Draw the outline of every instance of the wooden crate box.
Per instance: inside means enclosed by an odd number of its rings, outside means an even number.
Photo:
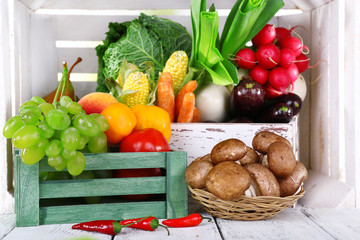
[[[184,176],[187,160],[187,153],[182,151],[138,153],[119,153],[85,154],[86,160],[85,170],[103,170],[145,168],[164,168],[167,176],[155,177],[121,178],[106,178],[73,180],[39,181],[39,172],[50,172],[55,170],[47,165],[46,158],[33,165],[27,165],[22,162],[19,150],[15,150],[15,202],[16,226],[32,226],[48,224],[73,223],[93,220],[110,219],[117,220],[142,217],[151,215],[160,218],[173,218],[186,216],[188,212],[187,188]],[[130,194],[165,194],[164,199],[143,201],[124,201],[105,203],[91,204],[42,206],[39,200],[52,199],[65,199],[70,203],[72,198],[100,196],[109,196],[128,195]]]

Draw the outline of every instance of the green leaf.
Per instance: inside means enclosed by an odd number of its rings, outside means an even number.
[[[141,13],[139,20],[143,26],[152,31],[156,33],[162,43],[163,49],[163,53],[164,55],[162,65],[165,66],[166,61],[171,55],[175,51],[180,50],[184,50],[187,54],[189,58],[191,54],[191,48],[192,40],[190,35],[187,31],[185,27],[176,22],[172,21],[168,19],[160,18],[156,16],[149,16]]]
[[[192,51],[189,63],[191,65],[189,66],[194,66],[195,62],[196,57],[197,58],[199,46],[200,30],[200,15],[202,11],[206,11],[206,0],[191,0],[191,16],[193,40],[192,41]]]
[[[163,67],[162,63],[163,61],[163,57],[162,44],[158,36],[152,31],[147,29],[143,26],[137,20],[133,20],[128,28],[127,35],[115,43],[112,43],[106,51],[103,58],[105,63],[104,74],[105,77],[109,77],[116,78],[119,70],[120,65],[124,58],[126,58],[128,62],[138,65],[146,61],[150,61],[154,62],[156,68],[160,71]]]

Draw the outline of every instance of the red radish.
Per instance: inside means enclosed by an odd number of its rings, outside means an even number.
[[[267,24],[257,33],[257,35],[252,38],[252,42],[255,47],[259,47],[259,46],[264,44],[273,43],[276,37],[276,34],[275,25]]]
[[[288,48],[294,51],[295,56],[297,56],[301,54],[303,49],[303,45],[301,40],[299,38],[290,36],[284,39],[280,42],[280,48]]]
[[[286,38],[291,36],[291,32],[290,30],[283,27],[278,27],[274,30],[276,30],[276,36],[277,42],[275,42],[279,45],[282,40]]]
[[[265,95],[265,97],[269,99],[278,97],[284,94],[283,93],[283,92],[276,90],[268,83],[264,85]]]
[[[295,63],[298,68],[298,72],[301,73],[305,71],[309,66],[310,59],[305,55],[301,53],[300,55],[296,57],[296,59]]]
[[[256,81],[262,85],[263,85],[267,82],[268,74],[268,70],[265,69],[260,67],[261,66],[256,65],[255,67],[250,70],[249,74],[250,78]]]
[[[287,93],[287,89],[288,89],[291,83],[291,79],[289,73],[285,68],[281,67],[276,67],[269,72],[268,79],[269,84],[276,90],[280,91],[284,93]]]
[[[286,68],[290,76],[291,82],[291,83],[295,82],[298,77],[299,73],[299,71],[295,63],[292,64],[288,67]]]
[[[235,59],[239,67],[245,69],[250,69],[254,67],[256,63],[255,54],[256,53],[252,50],[248,48],[244,48],[244,49],[239,50],[237,54]]]
[[[257,50],[256,54],[256,58],[258,61],[259,66],[260,66],[266,69],[270,69],[276,67],[280,61],[280,51],[278,47],[274,44],[263,44],[265,45],[261,45]]]
[[[290,49],[286,48],[282,48],[281,50],[280,48],[281,61],[280,59],[279,65],[286,68],[290,66],[296,59],[294,52]]]

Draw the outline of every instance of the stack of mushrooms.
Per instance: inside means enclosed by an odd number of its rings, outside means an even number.
[[[292,147],[289,141],[281,136],[269,131],[261,131],[254,136],[252,143],[252,147],[247,146],[245,143],[238,139],[231,138],[218,143],[213,148],[210,154],[195,159],[187,168],[185,172],[185,178],[189,186],[195,189],[205,189],[219,198],[224,200],[233,201],[239,200],[244,195],[249,197],[264,196],[284,197],[296,194],[300,191],[303,183],[307,178],[307,169],[302,163],[296,160]]]

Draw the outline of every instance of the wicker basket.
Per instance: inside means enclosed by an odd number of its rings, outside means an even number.
[[[213,216],[225,219],[236,220],[259,220],[268,219],[274,216],[278,213],[292,205],[296,203],[296,201],[304,195],[305,192],[302,187],[301,190],[298,194],[292,196],[282,197],[271,197],[267,196],[251,197],[244,196],[237,201],[226,201],[221,199],[217,197],[211,193],[203,189],[195,189],[189,186],[188,187],[192,196],[198,203],[202,204],[207,212]]]

